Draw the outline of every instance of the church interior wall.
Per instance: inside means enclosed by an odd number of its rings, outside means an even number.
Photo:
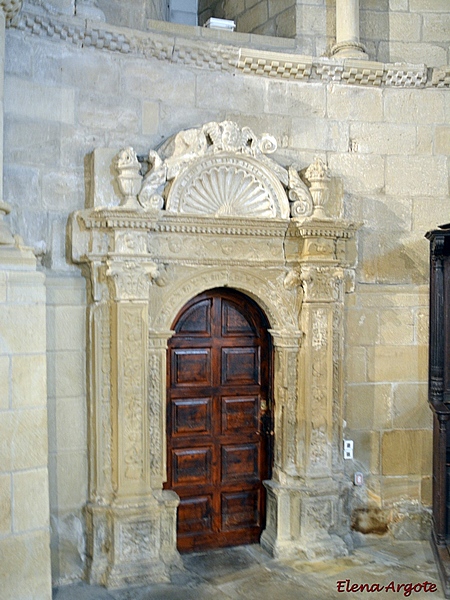
[[[200,61],[166,60],[163,50],[159,59],[149,52],[121,52],[91,47],[11,27],[6,32],[4,154],[4,199],[13,208],[7,223],[36,252],[39,272],[46,275],[47,341],[35,351],[38,362],[46,351],[48,379],[48,444],[53,580],[61,583],[82,578],[84,566],[84,507],[88,493],[87,456],[88,450],[86,392],[86,282],[67,250],[67,223],[70,213],[85,207],[87,156],[97,147],[120,149],[131,145],[142,156],[179,130],[226,119],[275,136],[279,145],[275,158],[281,165],[296,164],[301,171],[318,155],[328,163],[332,176],[331,213],[360,224],[356,292],[349,297],[346,328],[345,437],[355,440],[355,461],[346,465],[349,479],[356,470],[364,472],[365,484],[354,493],[355,527],[370,532],[377,524],[399,537],[426,536],[431,494],[431,414],[427,406],[428,248],[423,233],[449,220],[450,92],[447,85],[418,87],[351,85],[342,82],[285,80],[210,68]],[[432,67],[448,66],[450,6],[446,0],[392,0],[387,2],[361,1],[361,36],[372,60],[419,63]],[[325,52],[334,33],[325,15],[334,8],[327,2],[297,3],[297,26],[306,31],[320,19],[322,32],[287,42],[310,54]],[[146,19],[161,19],[159,3],[127,2],[127,17],[120,3],[97,2],[108,23],[144,30]],[[233,35],[257,47],[258,39],[247,32],[227,35],[162,24],[158,33],[152,20],[153,36],[163,49],[173,41],[170,30],[184,36],[198,53],[203,39],[226,41]],[[73,15],[73,0],[53,0],[61,15]],[[14,369],[14,360],[1,348],[0,369]],[[0,475],[0,494],[7,490],[6,478],[14,477],[11,470]],[[2,522],[1,535],[9,535],[14,525]]]

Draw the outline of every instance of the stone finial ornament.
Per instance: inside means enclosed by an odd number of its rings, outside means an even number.
[[[142,186],[142,176],[140,173],[141,166],[133,149],[134,148],[128,147],[119,152],[115,159],[115,166],[118,173],[116,177],[120,191],[124,198],[120,207],[130,209],[137,209],[141,208],[137,198]]]
[[[312,217],[316,219],[322,219],[329,220],[330,218],[325,210],[324,205],[328,199],[329,189],[329,181],[330,179],[329,170],[326,164],[317,156],[313,162],[306,171],[305,176],[310,183],[310,191],[313,201],[314,208]]]

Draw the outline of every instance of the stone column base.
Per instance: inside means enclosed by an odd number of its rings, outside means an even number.
[[[368,60],[368,56],[367,51],[364,45],[358,42],[354,41],[344,41],[346,42],[341,42],[333,46],[331,51],[332,57],[345,59],[350,58],[361,60]]]
[[[87,578],[89,583],[105,586],[109,588],[119,588],[128,585],[147,585],[151,583],[165,582],[169,580],[170,567],[181,565],[181,560],[176,549],[176,514],[179,498],[174,492],[168,491],[157,492],[145,502],[137,504],[102,506],[98,504],[87,504],[86,509],[87,541]]]
[[[308,560],[334,558],[348,555],[348,548],[341,536],[349,532],[349,526],[345,524],[344,505],[346,490],[342,485],[327,478],[328,491],[324,480],[313,480],[310,484],[302,483],[287,486],[272,480],[264,482],[267,492],[267,519],[266,528],[261,537],[261,546],[275,558],[296,558]]]

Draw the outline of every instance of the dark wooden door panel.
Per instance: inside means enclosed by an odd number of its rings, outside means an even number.
[[[226,337],[230,336],[234,337],[247,336],[254,336],[254,331],[251,324],[242,313],[237,310],[236,307],[229,302],[223,300],[222,305],[222,336]]]
[[[178,535],[190,536],[193,534],[208,534],[212,533],[212,516],[213,512],[212,505],[212,494],[210,495],[205,495],[194,497],[182,498],[178,510]]]
[[[260,355],[258,347],[227,347],[222,349],[222,385],[260,385]]]
[[[210,483],[212,475],[212,463],[213,447],[172,449],[172,465],[173,481],[174,485],[184,486],[193,484],[200,485]]]
[[[181,500],[178,512],[178,548],[183,551],[257,542],[264,524],[265,492],[262,481],[270,476],[270,465],[268,461],[269,442],[261,426],[262,418],[267,419],[266,408],[269,402],[271,354],[267,330],[268,324],[264,316],[253,302],[240,294],[224,290],[215,290],[197,297],[183,309],[174,324],[175,334],[169,343],[168,402],[167,408],[168,466],[168,480],[165,487],[177,492]]]
[[[172,385],[176,386],[187,385],[191,386],[208,385],[212,384],[211,377],[211,351],[208,347],[204,349],[173,349],[171,358],[172,366]]]
[[[222,484],[231,483],[237,481],[251,482],[259,480],[259,442],[253,443],[230,445],[222,445],[221,450],[221,480]]]
[[[212,397],[206,398],[176,398],[172,400],[171,407],[172,436],[183,436],[195,434],[212,434]]]
[[[259,427],[259,409],[261,404],[260,395],[248,397],[222,397],[222,434],[246,434],[258,431]]]
[[[196,304],[185,312],[183,316],[180,319],[178,325],[178,332],[188,334],[191,336],[196,336],[209,337],[211,334],[211,313],[212,299],[205,299],[205,300]]]
[[[222,493],[222,528],[226,531],[240,529],[243,527],[258,527],[260,515],[259,511],[260,499],[260,489],[248,490],[237,492]]]

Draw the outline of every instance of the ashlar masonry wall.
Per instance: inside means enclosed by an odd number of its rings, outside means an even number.
[[[51,600],[49,514],[48,449],[46,381],[45,281],[43,273],[36,271],[36,261],[31,249],[19,246],[20,242],[16,242],[16,246],[0,246],[0,488],[0,593],[2,600],[20,600],[33,597],[42,600]]]
[[[77,35],[62,36],[25,7],[18,25],[7,30],[5,97],[5,199],[12,207],[9,223],[39,255],[47,281],[47,358],[49,401],[49,466],[53,576],[55,583],[81,579],[85,560],[83,507],[87,498],[87,431],[85,337],[86,282],[76,265],[71,264],[66,229],[69,213],[85,206],[87,156],[97,147],[120,148],[131,145],[143,156],[174,133],[212,121],[232,120],[259,133],[269,132],[278,139],[276,159],[282,165],[297,164],[299,170],[312,163],[316,154],[328,162],[332,175],[333,194],[328,207],[331,213],[361,224],[356,289],[348,306],[346,348],[346,437],[355,440],[355,461],[347,464],[349,479],[356,469],[365,473],[365,484],[353,501],[354,508],[376,517],[399,536],[423,535],[430,498],[431,452],[431,419],[426,405],[428,248],[423,233],[449,220],[450,90],[448,67],[432,72],[405,68],[390,75],[388,66],[369,64],[366,75],[341,63],[318,63],[313,67],[299,60],[295,78],[290,66],[269,76],[255,66],[260,58],[270,67],[284,55],[267,53],[262,46],[294,53],[296,41],[239,34],[227,34],[165,24],[146,33],[60,17],[58,22],[70,24]],[[398,0],[396,7],[413,15],[419,3],[410,0],[407,7]],[[427,5],[447,17],[447,7],[431,1]],[[15,366],[10,357],[0,363],[5,373]],[[430,23],[430,15],[421,12],[419,18]]]

